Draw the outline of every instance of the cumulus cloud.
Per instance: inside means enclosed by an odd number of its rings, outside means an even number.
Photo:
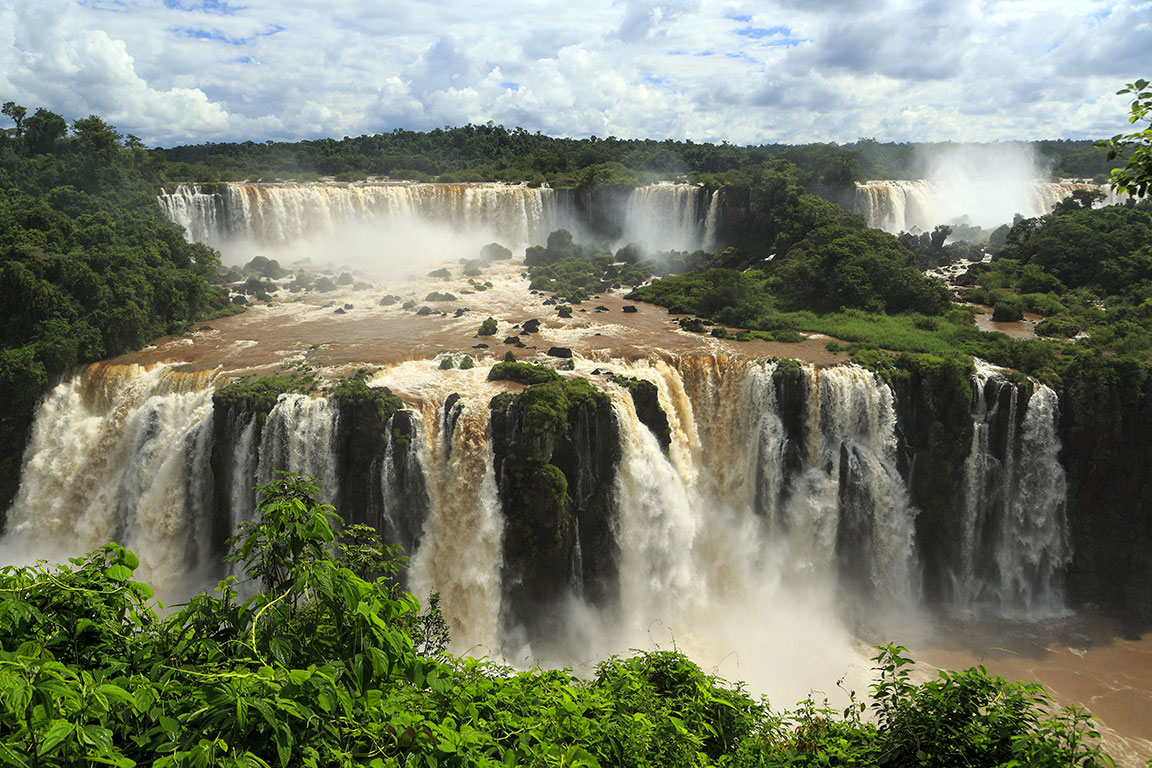
[[[464,2],[363,4],[339,0],[298,0],[291,5],[265,0],[9,0],[0,9],[0,99],[53,109],[71,119],[94,113],[156,145],[231,139],[294,139],[487,122],[563,135],[674,138],[738,143],[848,141],[867,135],[882,140],[982,140],[1107,136],[1124,128],[1125,102],[1113,93],[1124,83],[1152,73],[1152,3],[1145,0],[889,0],[869,4],[831,0],[587,0],[579,4],[518,0],[496,7]]]

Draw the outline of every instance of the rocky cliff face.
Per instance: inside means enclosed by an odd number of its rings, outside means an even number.
[[[551,610],[567,594],[582,595],[593,603],[602,603],[611,596],[617,568],[617,545],[612,533],[615,510],[613,481],[619,457],[619,433],[608,397],[581,378],[531,386],[520,393],[500,395],[492,400],[491,428],[496,478],[505,519],[503,575],[505,624],[524,626],[530,638],[549,638]]]
[[[1097,607],[1128,622],[1135,628],[1152,625],[1152,378],[1146,369],[1105,364],[1078,372],[1066,382],[1061,399],[1063,456],[1068,475],[1068,505],[1073,556],[1068,573],[1069,594],[1077,604]]]

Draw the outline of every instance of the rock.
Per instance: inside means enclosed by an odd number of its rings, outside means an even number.
[[[400,297],[393,295],[388,295],[381,298],[378,303],[381,306],[391,306],[395,304],[400,302]]]
[[[231,302],[234,304],[242,306],[246,306],[248,303],[247,299],[242,295],[236,295],[232,297]]]
[[[336,306],[336,302],[334,301],[330,301],[325,304],[324,303],[324,308],[330,308]]]
[[[338,308],[335,310],[335,314],[346,314],[346,311],[342,308]]]
[[[505,344],[517,344],[521,342],[518,336],[510,336],[505,338],[503,342]]]
[[[354,308],[354,305],[350,303],[345,303],[343,307],[346,310],[350,310]]]
[[[490,348],[488,347],[490,346],[485,343],[482,342],[475,345],[471,348],[476,349],[485,349]]]
[[[608,307],[602,306],[597,306],[594,308],[596,312],[605,312],[610,311]]]
[[[426,306],[423,306],[415,313],[419,316],[424,316],[429,315],[434,313],[434,310]]]
[[[553,306],[557,304],[557,300],[553,296],[552,298],[546,299],[543,303],[543,305],[548,306]]]
[[[566,359],[571,359],[573,356],[571,349],[562,347],[551,347],[546,354],[549,356]]]
[[[538,333],[540,325],[540,321],[537,319],[533,319],[523,323],[522,328],[525,333]]]
[[[629,313],[638,313],[638,308],[632,305],[627,305],[622,308],[622,312]]]
[[[469,311],[467,308],[458,308],[455,312],[453,316],[457,318],[461,317]]]

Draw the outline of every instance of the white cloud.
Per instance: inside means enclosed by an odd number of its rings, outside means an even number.
[[[406,127],[421,129],[489,120],[553,134],[727,140],[734,143],[844,141],[870,135],[880,140],[976,140],[1107,136],[1124,128],[1125,100],[1112,94],[1127,81],[1152,74],[1152,1],[892,0],[885,2],[694,0],[587,0],[578,5],[526,0],[491,6],[454,0],[377,4],[330,0],[247,0],[242,4],[185,0],[6,0],[0,17],[0,98],[60,112],[71,120],[93,112],[152,143],[356,135]]]

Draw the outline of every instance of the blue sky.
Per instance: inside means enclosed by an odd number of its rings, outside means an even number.
[[[487,4],[456,0],[361,2],[327,0],[0,0],[0,100],[50,108],[71,120],[94,112],[153,146],[208,141],[330,137],[491,121],[555,135],[670,138],[739,143],[877,140],[942,141],[1106,137],[1126,129],[1126,102],[1114,92],[1137,77],[1152,78],[1152,2],[1021,0],[777,0],[773,2],[585,0],[579,3],[524,0]]]

